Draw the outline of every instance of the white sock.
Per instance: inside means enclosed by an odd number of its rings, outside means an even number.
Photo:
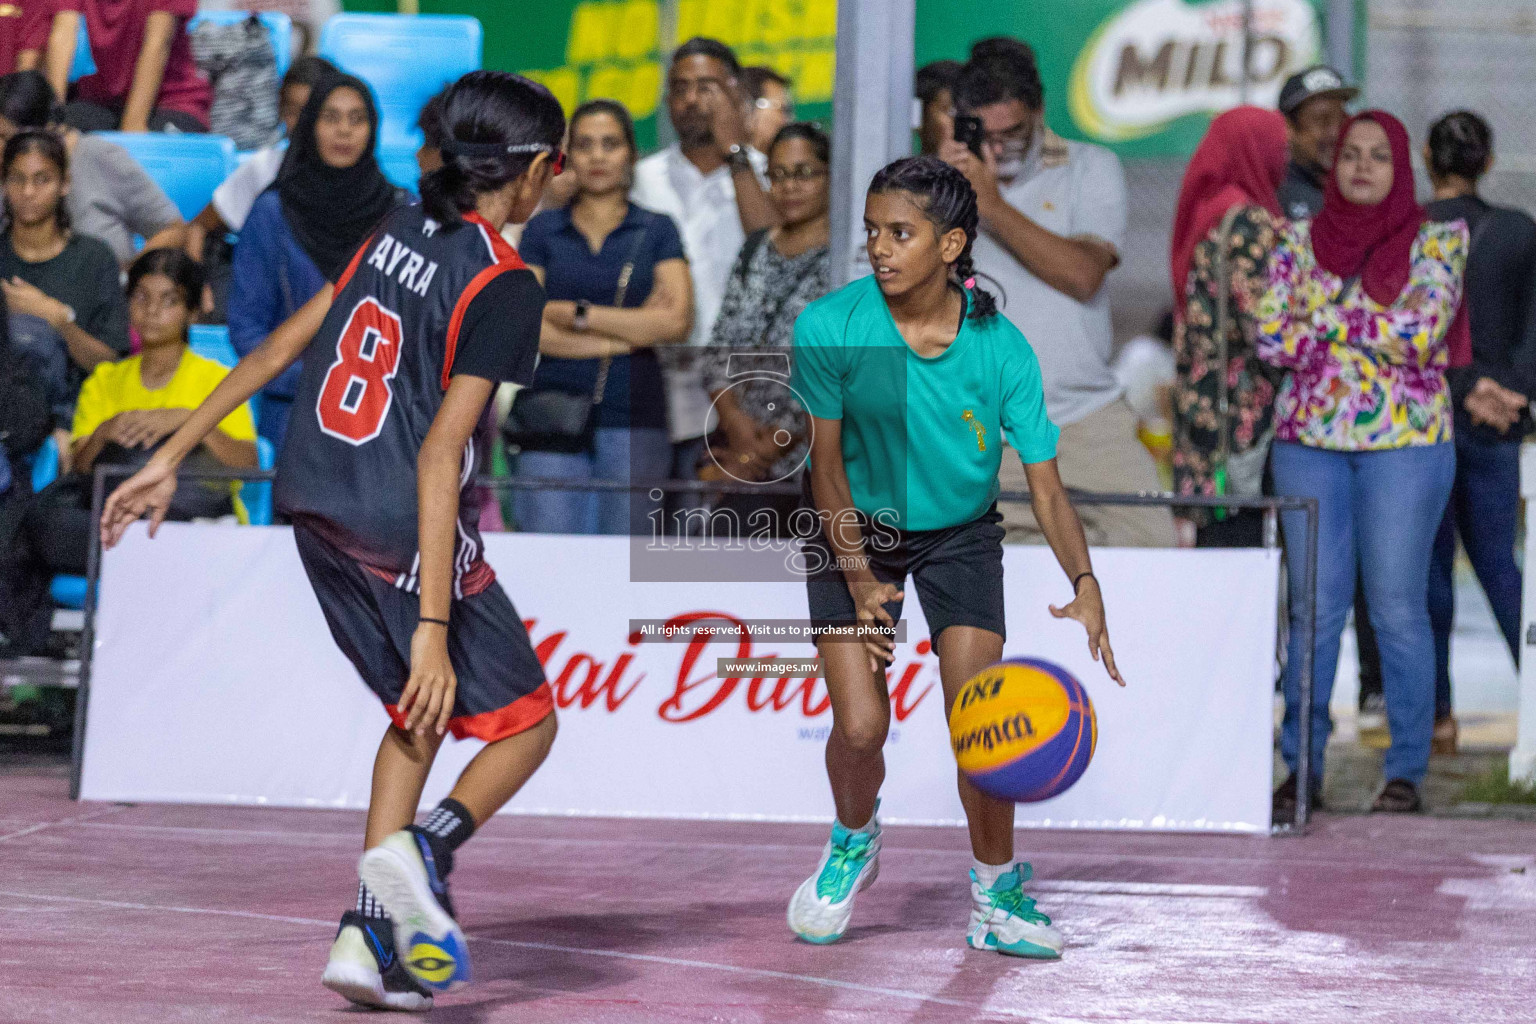
[[[990,890],[1001,876],[1011,870],[1013,865],[1009,863],[998,865],[989,865],[973,857],[973,869],[976,875],[978,882],[983,890]]]
[[[875,816],[871,815],[869,819],[863,826],[855,828],[843,823],[840,819],[836,819],[838,824],[842,826],[847,832],[858,834],[858,833],[871,834],[876,831]]]

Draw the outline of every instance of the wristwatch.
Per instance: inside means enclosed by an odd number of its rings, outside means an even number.
[[[740,143],[734,143],[728,149],[726,155],[727,163],[734,169],[751,169],[751,163],[748,148]]]
[[[575,310],[572,323],[572,329],[577,332],[586,332],[589,327],[589,315],[591,304],[588,300],[579,299],[575,301]]]

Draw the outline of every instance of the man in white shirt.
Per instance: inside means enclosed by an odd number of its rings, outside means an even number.
[[[636,204],[671,216],[680,229],[693,283],[694,323],[686,346],[657,349],[666,371],[670,430],[674,448],[673,477],[694,480],[705,436],[713,428],[711,402],[703,388],[694,349],[708,343],[732,267],[747,233],[774,225],[779,218],[765,190],[766,157],[751,147],[737,57],[729,47],[715,40],[696,37],[682,44],[674,53],[667,80],[667,111],[679,141],[637,163],[631,197]]]
[[[939,155],[966,175],[976,190],[982,231],[975,242],[974,261],[980,273],[995,280],[1003,297],[1003,312],[1024,334],[1040,361],[1049,418],[1061,427],[1057,463],[1066,486],[1091,492],[1161,491],[1154,460],[1136,437],[1136,419],[1110,366],[1113,337],[1105,277],[1117,265],[1126,225],[1126,185],[1119,159],[1106,148],[1058,138],[1043,122],[1043,90],[1032,49],[1015,39],[993,38],[976,43],[953,88],[957,115],[980,118],[982,138],[980,158],[962,141],[946,141]],[[1172,546],[1175,540],[1169,509],[1086,505],[1079,509],[1090,543],[1117,546]],[[1026,505],[1001,505],[1010,535],[1039,535]],[[1000,479],[1005,491],[1026,487],[1018,459],[1005,458]]]

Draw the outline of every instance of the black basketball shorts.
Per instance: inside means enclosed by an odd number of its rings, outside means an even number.
[[[453,736],[493,742],[535,726],[554,711],[553,695],[521,619],[499,583],[493,582],[487,589],[452,603],[447,637],[450,660],[458,681],[450,726]],[[405,723],[398,704],[410,674],[410,650],[420,611],[418,596],[383,579],[307,527],[297,523],[292,527],[299,554],[334,639],[399,727]]]
[[[879,543],[866,518],[860,515],[870,570],[877,579],[903,589],[909,575],[913,578],[932,641],[935,645],[944,629],[958,624],[989,630],[1006,639],[1002,554],[1002,518],[994,503],[988,511],[974,520],[951,527],[926,531],[882,530],[885,540]],[[802,547],[808,563],[807,586],[811,627],[818,632],[831,625],[848,626],[858,622],[854,599],[824,532],[820,532]],[[900,620],[902,600],[884,605],[893,620]]]

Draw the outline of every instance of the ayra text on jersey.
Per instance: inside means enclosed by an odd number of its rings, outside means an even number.
[[[401,286],[420,296],[425,296],[430,283],[438,269],[438,263],[427,259],[413,249],[399,242],[386,232],[367,260],[368,265],[377,269],[387,276],[395,276]]]

